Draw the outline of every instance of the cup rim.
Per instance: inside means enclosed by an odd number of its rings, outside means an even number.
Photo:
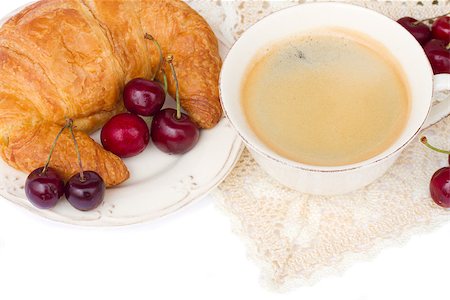
[[[268,159],[292,168],[315,172],[332,173],[350,171],[371,166],[396,155],[408,145],[418,134],[424,125],[432,107],[432,100],[428,105],[427,113],[415,132],[400,146],[386,153],[378,159],[370,161],[374,156],[362,161],[356,163],[339,166],[321,166],[311,165],[291,160],[280,155],[279,158],[270,154],[251,143],[241,131],[238,125],[235,124],[228,112],[223,97],[222,87],[223,71],[223,67],[219,76],[219,97],[225,115],[232,126],[247,146],[260,155]],[[236,46],[239,40],[246,36],[250,28],[272,16],[281,13],[286,10],[293,9],[299,6],[340,6],[356,8],[367,13],[375,14],[389,22],[393,25],[403,27],[392,19],[374,10],[357,5],[347,3],[329,2],[321,2],[305,3],[281,9],[262,18],[253,24],[241,35],[239,39],[235,40],[229,50],[224,60],[223,64],[224,66],[229,55]],[[428,66],[431,82],[431,86],[434,86],[434,74],[428,61]],[[417,45],[425,55],[424,50],[411,34],[410,38],[414,39]],[[433,90],[431,88],[429,98],[432,99]]]

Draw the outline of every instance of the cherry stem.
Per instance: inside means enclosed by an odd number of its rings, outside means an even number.
[[[158,66],[156,70],[153,75],[151,80],[153,81],[158,73],[160,71],[163,59],[163,55],[161,47],[157,40],[151,35],[147,33],[145,33],[144,37],[149,40],[152,41],[157,48],[159,53],[159,59]]]
[[[417,25],[420,23],[424,23],[423,22],[437,19],[441,17],[443,17],[449,15],[450,15],[450,12],[447,12],[446,14],[435,17],[433,17],[421,20],[416,21],[412,24]]]
[[[79,149],[78,145],[73,129],[73,120],[69,119],[69,124],[68,126],[73,139],[75,148],[77,155],[78,162],[80,170],[80,180],[81,182],[85,181],[85,179],[83,169],[80,152]]]
[[[441,149],[435,147],[429,144],[426,136],[422,136],[420,140],[424,145],[433,150],[441,153],[450,155],[450,151],[448,151]]]
[[[167,77],[166,73],[164,69],[161,69],[160,71],[162,74],[163,77],[164,89],[166,95],[168,92],[168,84]]]
[[[63,132],[69,125],[69,121],[66,122],[66,123],[60,130],[56,136],[53,143],[50,151],[45,165],[41,173],[42,174],[46,173],[47,170],[53,153],[56,146],[58,140]]]
[[[170,66],[173,78],[175,82],[176,88],[176,97],[177,111],[176,118],[179,119],[181,118],[181,105],[179,97],[179,85],[175,69],[173,63],[173,55],[168,55],[166,59],[167,62]]]

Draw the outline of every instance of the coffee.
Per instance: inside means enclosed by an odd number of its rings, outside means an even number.
[[[326,31],[290,38],[265,48],[254,60],[248,70],[242,85],[241,98],[243,109],[248,123],[256,135],[270,148],[282,156],[292,160],[311,165],[324,166],[340,166],[360,162],[375,156],[390,147],[403,131],[410,111],[410,98],[407,84],[401,69],[388,51],[371,39],[354,33],[330,29]]]

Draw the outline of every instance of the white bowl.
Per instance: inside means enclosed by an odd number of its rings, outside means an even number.
[[[284,185],[306,193],[329,195],[346,193],[367,185],[382,175],[394,162],[404,148],[426,124],[425,122],[432,105],[433,81],[433,72],[421,45],[398,23],[379,13],[359,6],[340,3],[327,2],[303,4],[285,9],[270,15],[256,23],[244,33],[231,49],[224,62],[220,78],[220,91],[222,104],[226,114],[256,160],[265,171]],[[247,123],[241,104],[241,86],[250,62],[263,47],[285,38],[327,27],[337,27],[359,32],[381,43],[399,63],[405,74],[411,95],[411,112],[405,129],[391,147],[379,154],[365,161],[345,166],[333,167],[314,166],[292,161],[276,153],[259,140]],[[432,118],[428,123],[435,122],[450,112],[450,105],[442,105],[433,109]],[[446,74],[435,77],[435,82],[441,90],[450,86],[450,76]]]

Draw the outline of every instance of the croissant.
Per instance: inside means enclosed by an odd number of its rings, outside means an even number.
[[[174,64],[179,82],[181,103],[198,127],[211,128],[219,121],[222,112],[218,94],[218,80],[221,64],[216,37],[204,19],[183,2],[174,0],[44,0],[28,6],[5,23],[0,30],[0,155],[12,167],[29,172],[45,163],[54,138],[68,118],[73,119],[84,168],[95,171],[101,175],[107,186],[117,185],[129,177],[129,172],[120,158],[105,150],[91,139],[88,134],[99,128],[110,118],[123,110],[122,91],[126,82],[136,77],[150,78],[159,62],[159,53],[152,43],[143,38],[147,32],[160,42],[163,52],[174,56]],[[77,158],[71,137],[67,131],[60,138],[54,151],[50,165],[58,170],[65,179],[78,172]],[[169,94],[175,94],[175,86],[170,69],[166,66]]]

